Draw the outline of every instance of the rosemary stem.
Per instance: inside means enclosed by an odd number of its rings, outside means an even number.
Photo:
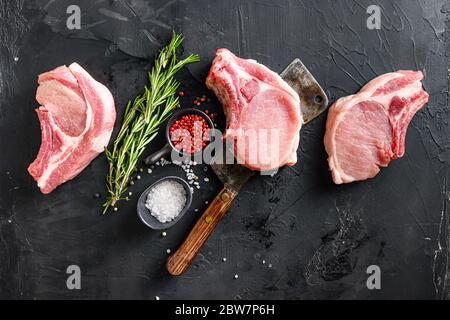
[[[111,151],[104,149],[109,163],[109,172],[106,178],[106,184],[108,192],[108,196],[103,206],[103,213],[106,213],[110,206],[114,206],[122,199],[132,174],[136,168],[138,162],[146,147],[156,136],[160,126],[172,113],[175,108],[179,106],[179,100],[176,96],[176,91],[179,86],[178,81],[174,79],[174,75],[186,65],[199,61],[199,55],[193,54],[182,60],[177,60],[176,51],[183,41],[182,36],[174,32],[170,43],[160,51],[151,70],[148,74],[149,80],[149,86],[144,88],[144,93],[128,103],[125,109],[123,122]]]

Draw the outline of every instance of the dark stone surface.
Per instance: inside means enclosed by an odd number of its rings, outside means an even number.
[[[283,1],[258,0],[252,1],[165,1],[123,0],[119,1],[25,0],[2,0],[0,5],[0,132],[2,151],[0,159],[0,298],[46,299],[51,298],[127,298],[152,299],[157,295],[164,299],[188,298],[261,299],[331,299],[450,298],[449,262],[450,248],[449,192],[450,180],[450,137],[448,91],[450,5],[445,0],[357,1]],[[227,47],[242,57],[251,57],[280,72],[295,56],[301,59],[327,91],[331,101],[354,92],[376,75],[398,69],[422,69],[426,77],[424,84],[431,96],[429,104],[415,116],[408,131],[405,156],[385,169],[373,180],[342,186],[333,185],[327,166],[323,140],[326,113],[302,129],[298,164],[292,168],[285,168],[273,178],[256,176],[246,186],[189,271],[179,279],[171,277],[165,272],[166,248],[176,249],[199,215],[221,186],[211,172],[197,166],[197,172],[212,179],[194,194],[194,206],[199,212],[189,212],[164,238],[144,226],[136,215],[135,204],[138,194],[154,181],[168,174],[182,175],[181,169],[170,166],[156,169],[133,187],[134,199],[121,205],[119,213],[100,216],[106,169],[105,156],[99,157],[75,179],[65,184],[49,195],[41,194],[25,169],[35,156],[40,144],[40,131],[35,109],[36,75],[60,65],[77,61],[97,79],[107,85],[115,96],[119,117],[126,101],[142,90],[151,58],[169,38],[172,28],[185,34],[184,53],[198,52],[203,61],[179,75],[186,94],[181,107],[189,107],[194,97],[206,93],[203,82],[216,47]],[[68,31],[65,26],[67,5],[77,4],[82,8],[82,27],[81,31]],[[376,31],[366,29],[366,7],[376,3],[382,7],[382,30]],[[379,264],[382,272],[382,291],[369,291],[366,287],[366,267]],[[66,267],[72,264],[80,265],[82,272],[82,291],[66,289]],[[163,145],[161,136],[152,143],[149,153]],[[207,108],[221,110],[214,98]],[[100,191],[102,198],[93,197]]]

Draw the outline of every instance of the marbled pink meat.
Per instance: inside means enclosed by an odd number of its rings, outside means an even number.
[[[78,64],[74,63],[68,67],[62,66],[40,75],[38,79],[39,86],[36,95],[36,100],[42,105],[36,110],[40,123],[42,136],[40,149],[36,159],[28,168],[29,173],[37,182],[42,193],[46,194],[52,192],[56,187],[78,175],[99,153],[103,152],[108,143],[111,136],[116,116],[114,101],[110,91],[103,85],[95,80]]]
[[[428,101],[429,96],[422,87],[423,74],[419,71],[398,71],[380,76],[371,81],[357,94],[339,99],[329,110],[324,141],[327,152],[329,156],[328,161],[334,182],[340,184],[369,179],[377,175],[382,167],[386,167],[391,161],[403,156],[405,152],[405,139],[408,126],[413,117]]]
[[[297,150],[299,143],[299,134],[303,121],[300,111],[300,100],[298,94],[276,73],[253,60],[240,59],[226,49],[218,49],[205,84],[214,91],[224,108],[227,120],[227,129],[224,137],[232,141],[234,148],[234,154],[238,162],[251,169],[263,171],[268,171],[276,169],[284,165],[294,165],[297,161]]]

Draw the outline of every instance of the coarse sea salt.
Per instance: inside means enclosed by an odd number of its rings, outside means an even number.
[[[183,186],[179,182],[172,180],[166,180],[155,185],[148,194],[145,206],[156,219],[162,223],[170,222],[178,216],[185,206],[187,199],[186,191]]]

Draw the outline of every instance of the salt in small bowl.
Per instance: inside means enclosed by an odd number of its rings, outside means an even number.
[[[144,224],[151,228],[155,230],[162,230],[167,229],[171,227],[177,223],[189,209],[191,205],[192,201],[192,192],[188,183],[183,179],[179,177],[173,176],[169,176],[161,179],[157,181],[147,188],[141,195],[137,203],[137,212],[139,217]],[[157,218],[152,215],[149,209],[145,206],[148,195],[151,189],[155,187],[158,184],[167,180],[172,180],[177,182],[181,184],[184,188],[186,192],[186,202],[184,207],[179,214],[175,219],[169,222],[164,223],[160,222]]]

